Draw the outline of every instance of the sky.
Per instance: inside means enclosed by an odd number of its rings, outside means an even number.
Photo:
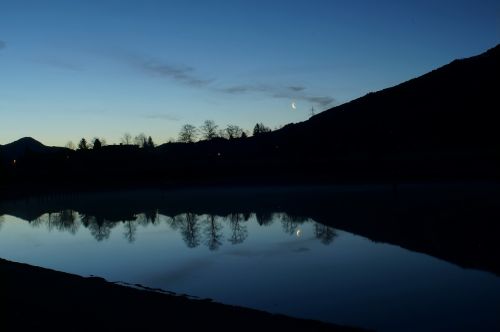
[[[151,135],[157,144],[177,138],[180,127],[186,123],[198,126],[206,119],[214,120],[221,128],[233,123],[250,131],[259,121],[272,128],[309,119],[311,107],[319,112],[377,90],[392,86],[425,73],[454,60],[479,54],[500,43],[500,1],[381,0],[277,1],[206,0],[194,1],[117,0],[51,1],[0,0],[0,145],[28,135],[46,144],[63,146],[70,140],[76,143],[82,138],[104,137],[108,143],[118,143],[124,133]]]

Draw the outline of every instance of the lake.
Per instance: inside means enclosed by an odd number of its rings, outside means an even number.
[[[112,281],[163,289],[177,293],[299,317],[386,331],[498,330],[500,326],[500,282],[497,257],[493,250],[498,249],[498,219],[500,203],[497,187],[469,186],[408,186],[395,187],[387,186],[195,189],[171,191],[153,190],[63,194],[0,202],[0,257],[7,259],[85,276],[96,275]]]

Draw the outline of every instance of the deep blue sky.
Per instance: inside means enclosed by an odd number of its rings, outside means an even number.
[[[320,111],[382,88],[388,87],[422,74],[453,60],[478,54],[500,42],[500,3],[496,1],[334,1],[103,1],[0,1],[0,145],[24,136],[32,136],[48,145],[63,145],[69,140],[76,142],[81,138],[105,137],[109,143],[117,142],[124,132],[151,134],[157,143],[162,143],[175,136],[183,123],[201,124],[204,119],[213,119],[221,126],[236,124],[250,130],[257,121],[273,127],[307,119],[311,106]],[[290,108],[293,101],[297,102],[297,111]]]

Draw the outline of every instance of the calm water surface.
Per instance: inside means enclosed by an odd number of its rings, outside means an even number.
[[[121,220],[107,220],[106,212],[126,209],[123,192],[118,204],[100,198],[94,201],[88,197],[63,198],[60,211],[53,211],[54,200],[31,200],[20,203],[0,217],[0,257],[81,275],[97,275],[112,281],[135,283],[226,303],[240,305],[295,316],[386,331],[411,330],[494,330],[499,328],[500,300],[500,278],[494,273],[461,267],[425,254],[410,251],[394,245],[378,242],[320,223],[308,216],[290,214],[277,208],[271,212],[252,212],[252,202],[244,212],[216,213],[175,212],[171,214],[145,207],[144,212],[124,213]],[[89,199],[78,210],[71,207],[71,203]],[[45,204],[50,207],[43,213],[35,212]],[[25,211],[24,219],[14,215],[16,211]]]

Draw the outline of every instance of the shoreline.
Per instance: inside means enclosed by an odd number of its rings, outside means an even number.
[[[309,189],[314,188],[318,189],[345,188],[370,188],[378,187],[390,191],[399,190],[399,188],[412,187],[424,187],[435,186],[442,187],[465,186],[479,186],[496,187],[500,186],[500,181],[496,179],[429,179],[425,181],[411,180],[410,179],[403,181],[378,180],[368,181],[266,181],[244,182],[234,181],[206,182],[178,183],[166,183],[150,184],[152,183],[130,184],[126,183],[122,184],[63,184],[41,185],[30,184],[4,185],[0,184],[0,200],[13,200],[41,196],[80,193],[97,193],[152,190],[167,192],[193,190],[198,191],[219,190],[223,191],[245,189],[255,189],[259,190],[266,189],[290,189],[295,190],[303,188]]]
[[[0,258],[0,331],[32,331],[36,329],[56,331],[121,330],[173,330],[185,329],[189,330],[199,328],[222,331],[269,329],[280,329],[294,331],[361,331],[361,329],[340,326],[312,320],[300,319],[247,308],[217,303],[207,299],[196,299],[182,295],[173,295],[165,291],[161,292],[145,288],[131,287],[109,282],[100,277],[84,277],[25,264],[8,261]]]

